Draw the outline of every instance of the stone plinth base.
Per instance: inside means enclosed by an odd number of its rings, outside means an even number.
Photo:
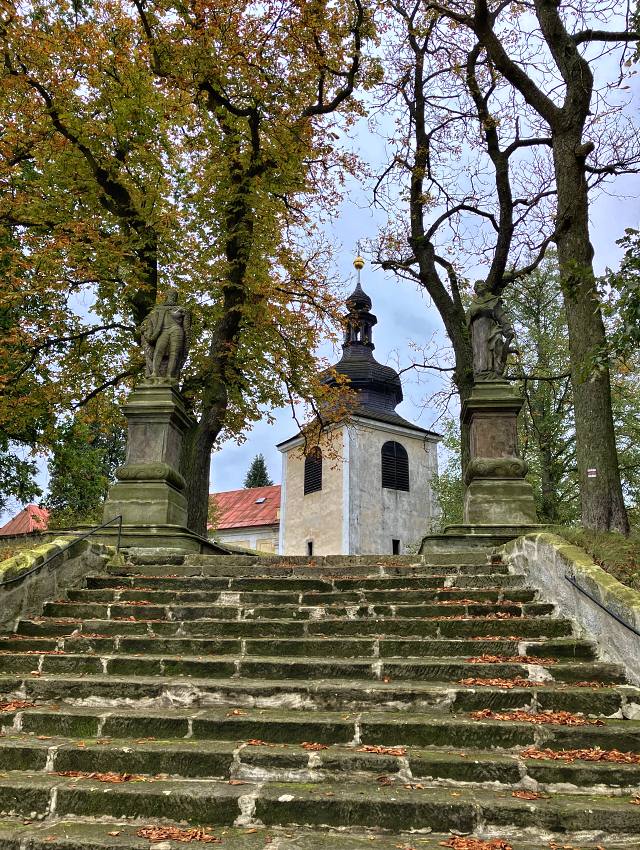
[[[497,379],[476,382],[469,398],[464,402],[462,410],[463,420],[469,423],[471,456],[465,474],[464,525],[468,527],[481,526],[518,528],[536,526],[537,518],[532,486],[525,480],[528,465],[518,454],[517,419],[523,400],[515,389],[505,380]]]
[[[187,503],[184,494],[169,482],[142,478],[135,481],[118,482],[110,488],[109,495],[103,511],[103,523],[121,515],[124,523],[128,525],[161,525],[186,526],[187,516]]]
[[[463,535],[467,537],[492,535],[503,538],[507,537],[510,539],[526,534],[534,532],[539,532],[548,530],[549,526],[541,524],[511,525],[491,525],[493,524],[471,525],[459,524],[455,525],[447,526],[444,531],[444,536],[456,536]]]
[[[186,554],[190,553],[213,554],[226,554],[230,551],[223,546],[197,535],[185,527],[167,524],[147,525],[123,525],[121,543],[123,549],[133,548],[148,549],[164,549]],[[118,534],[118,527],[116,523],[111,527],[103,529],[91,538],[112,546],[116,545]]]
[[[465,524],[474,525],[515,526],[529,526],[537,524],[536,510],[531,485],[523,479],[476,478],[469,483],[466,489],[464,503],[464,514]]]
[[[460,556],[469,554],[470,552],[485,553],[510,541],[514,535],[509,535],[485,533],[470,534],[464,531],[465,526],[455,526],[462,531],[454,533],[434,534],[426,535],[422,540],[418,550],[418,554],[453,554],[460,553]]]
[[[123,516],[123,525],[132,528],[161,527],[165,526],[187,528],[187,515],[186,484],[179,470],[184,432],[194,423],[185,408],[182,397],[171,380],[157,378],[148,380],[134,389],[123,408],[128,424],[127,453],[125,465],[116,472],[118,483],[111,487],[104,508],[102,521],[106,522],[118,516]]]

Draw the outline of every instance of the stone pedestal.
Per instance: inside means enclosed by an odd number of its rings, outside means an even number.
[[[127,452],[125,464],[116,473],[118,482],[111,487],[104,506],[103,521],[106,522],[120,515],[123,519],[122,546],[158,546],[198,552],[209,549],[208,541],[187,529],[187,516],[186,483],[180,472],[183,435],[192,422],[174,380],[163,378],[148,378],[134,389],[123,408],[128,424]],[[112,543],[118,530],[115,525],[101,534]]]
[[[517,417],[524,401],[512,386],[505,380],[476,381],[470,398],[463,404],[462,419],[470,425],[471,456],[465,476],[464,524],[471,526],[490,526],[524,527],[538,524],[532,488],[524,479],[528,465],[518,454]]]
[[[191,423],[180,394],[170,380],[150,379],[135,388],[123,409],[128,422],[127,451],[125,465],[116,472],[118,483],[111,488],[104,509],[104,522],[121,514],[125,525],[169,525],[186,526],[187,519],[186,484],[179,471],[183,434]]]

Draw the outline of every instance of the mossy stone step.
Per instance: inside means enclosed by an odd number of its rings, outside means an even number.
[[[524,760],[516,753],[502,755],[492,751],[428,750],[408,747],[402,756],[381,752],[367,752],[358,747],[333,745],[323,750],[307,750],[301,745],[264,743],[240,744],[236,742],[189,740],[172,740],[86,739],[50,738],[43,740],[24,734],[3,737],[0,741],[0,758],[4,771],[66,771],[132,773],[150,776],[165,775],[186,778],[239,779],[253,781],[344,782],[347,778],[363,781],[363,774],[370,774],[373,779],[402,785],[406,782],[444,780],[468,783],[495,783],[515,787],[531,787],[532,781],[542,788],[562,783],[583,787],[609,786],[637,794],[640,787],[640,764],[622,764],[584,761]]]
[[[429,828],[438,832],[456,830],[468,833],[491,826],[505,830],[534,827],[563,832],[581,829],[633,834],[640,833],[640,807],[631,805],[629,796],[557,795],[531,801],[515,799],[507,792],[468,789],[465,794],[449,789],[429,787],[344,784],[273,783],[237,785],[211,780],[160,780],[105,784],[93,779],[76,780],[27,772],[0,775],[0,810],[6,814],[111,817],[163,818],[207,825],[231,825],[242,816],[246,823],[258,822],[267,825],[362,827],[374,824],[379,828],[395,831]]]
[[[322,650],[323,642],[317,641],[315,647],[316,655],[303,657],[232,655],[217,654],[208,658],[170,655],[126,654],[99,656],[90,653],[40,654],[10,652],[0,653],[0,672],[81,673],[111,675],[134,675],[208,678],[238,677],[279,679],[312,678],[388,680],[415,680],[431,682],[456,682],[468,678],[494,678],[511,679],[515,677],[561,682],[590,681],[622,684],[625,680],[624,668],[619,665],[593,661],[564,663],[559,662],[546,666],[519,662],[516,655],[509,662],[491,663],[470,663],[465,660],[444,657],[402,658],[375,657],[363,658],[326,657]]]
[[[315,832],[298,828],[276,828],[271,826],[247,829],[228,827],[215,829],[211,834],[221,837],[223,850],[296,850],[404,850],[442,850],[443,844],[452,835],[443,833],[427,835],[412,833],[382,834],[375,829],[362,834],[329,829]],[[105,824],[75,819],[43,824],[35,822],[27,824],[17,819],[13,821],[0,820],[0,850],[130,850],[150,850],[150,841],[135,834],[149,822],[111,821]],[[607,841],[607,850],[629,850],[640,845],[640,838],[636,844],[628,843],[634,839],[628,837],[626,841]],[[541,843],[531,844],[518,838],[511,841],[514,850],[541,850]],[[598,846],[594,842],[576,844],[569,834],[566,839],[575,850],[594,850]],[[160,842],[165,850],[181,850],[186,846],[181,841]],[[206,849],[220,845],[192,841],[188,846],[195,850]],[[184,824],[175,824],[184,830]]]
[[[425,564],[419,563],[394,567],[382,564],[371,564],[359,566],[314,565],[310,566],[298,565],[297,567],[259,564],[240,566],[227,563],[219,563],[168,565],[161,563],[138,565],[130,563],[123,565],[106,565],[103,569],[103,574],[126,576],[162,576],[177,577],[194,576],[250,579],[268,577],[274,578],[312,580],[327,580],[371,578],[387,578],[434,574],[439,574],[442,567],[450,567],[456,570],[466,567],[480,567],[485,574],[493,569],[484,558],[457,559],[441,564]]]
[[[331,588],[335,583],[342,589],[364,588],[379,589],[406,589],[421,586],[423,579],[429,582],[433,576],[448,578],[457,576],[492,575],[498,584],[502,577],[509,575],[509,568],[506,564],[490,565],[485,564],[478,565],[446,565],[430,568],[423,567],[419,570],[392,576],[360,576],[352,578],[321,579]],[[171,568],[167,568],[166,573],[152,575],[142,570],[132,571],[128,567],[126,573],[118,574],[113,567],[109,573],[93,573],[86,576],[86,583],[88,588],[106,588],[123,585],[132,587],[143,586],[192,590],[223,590],[234,589],[238,580],[243,581],[247,577],[229,576],[204,576],[200,575],[180,576],[173,574]],[[264,571],[257,577],[274,581],[291,578],[289,574],[284,575],[278,580],[276,573],[269,573]]]
[[[395,619],[436,618],[442,616],[480,616],[499,613],[517,616],[544,616],[553,613],[554,606],[546,603],[516,603],[507,599],[499,603],[487,602],[477,602],[472,604],[437,602],[432,603],[364,604],[359,602],[343,605],[336,604],[326,605],[270,605],[258,606],[219,604],[186,604],[172,603],[158,605],[129,602],[105,603],[56,601],[45,603],[43,610],[44,616],[55,618],[96,619],[168,620],[173,622],[183,620],[251,619],[256,620],[291,619],[316,620],[329,618],[358,619]]]
[[[347,657],[405,658],[410,657],[471,657],[487,653],[512,657],[517,663],[520,652],[528,656],[542,656],[546,658],[592,660],[595,656],[594,645],[586,640],[574,639],[550,639],[545,641],[483,640],[436,638],[417,639],[386,637],[348,637],[337,640],[327,637],[319,638],[194,638],[135,636],[91,637],[84,638],[79,634],[73,637],[0,637],[0,652],[41,652],[92,653],[110,655],[119,653],[205,656],[240,653],[259,656],[273,654],[275,648],[284,656],[312,655],[320,653],[324,656]]]
[[[116,705],[130,705],[142,700],[147,705],[170,708],[175,705],[198,707],[217,705],[270,709],[275,708],[338,711],[342,709],[355,712],[372,709],[390,711],[430,711],[438,708],[447,711],[500,710],[522,708],[529,710],[561,710],[591,714],[595,716],[637,716],[640,703],[640,692],[634,688],[607,687],[594,690],[570,685],[544,684],[528,688],[475,687],[454,683],[395,681],[322,680],[175,678],[164,676],[96,676],[68,674],[24,676],[0,675],[0,695],[8,700],[18,694],[23,698],[40,703],[74,703],[83,699],[106,709]]]
[[[258,739],[274,743],[299,744],[304,741],[332,744],[352,743],[391,746],[502,748],[535,745],[559,749],[581,747],[637,751],[640,732],[640,721],[605,720],[602,725],[570,726],[531,723],[522,721],[476,720],[464,714],[451,715],[440,712],[403,714],[377,711],[346,713],[323,711],[269,710],[175,709],[170,712],[155,709],[89,708],[66,706],[53,709],[46,707],[22,709],[14,712],[3,715],[6,731],[85,738],[95,737],[168,738],[239,741]]]
[[[464,638],[488,635],[495,636],[515,636],[524,640],[551,637],[567,637],[573,634],[574,628],[570,620],[543,616],[539,617],[515,616],[498,619],[469,616],[464,619],[435,618],[428,620],[417,618],[378,620],[372,618],[353,620],[330,617],[323,620],[242,620],[236,619],[181,621],[154,620],[55,618],[49,617],[20,621],[17,628],[18,635],[39,636],[68,636],[76,634],[177,636],[210,637],[241,637],[250,638],[320,636],[335,637],[339,636],[440,637]]]
[[[274,606],[281,605],[340,605],[355,603],[365,604],[394,603],[416,603],[470,599],[477,601],[499,601],[507,596],[507,592],[502,589],[457,588],[453,586],[445,588],[439,587],[429,589],[310,592],[297,593],[285,591],[194,591],[145,589],[70,589],[65,597],[72,602],[102,602],[113,603],[125,601],[148,601],[153,604],[192,603],[208,603],[243,606],[260,605]],[[530,602],[536,598],[536,592],[529,589],[513,588],[508,591],[508,599],[519,602]]]

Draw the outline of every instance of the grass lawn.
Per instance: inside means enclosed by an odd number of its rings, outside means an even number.
[[[586,551],[597,564],[625,585],[640,591],[640,534],[636,531],[627,538],[615,533],[592,532],[577,527],[555,527],[553,531]]]

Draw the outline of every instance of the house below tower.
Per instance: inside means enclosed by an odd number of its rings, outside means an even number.
[[[214,493],[210,494],[210,511],[209,536],[219,542],[244,549],[250,549],[268,553],[278,553],[280,504],[281,498],[280,485],[267,486]]]

